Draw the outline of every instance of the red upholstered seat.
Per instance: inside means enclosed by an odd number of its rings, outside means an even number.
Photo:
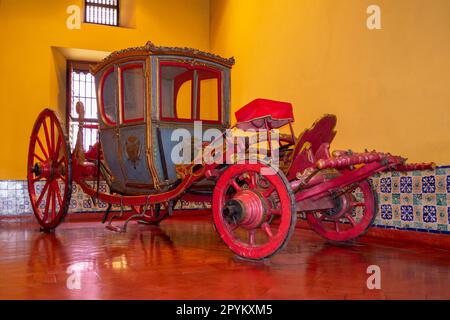
[[[265,99],[255,99],[237,111],[235,114],[237,121],[237,127],[244,130],[262,128],[264,127],[266,121],[269,128],[278,128],[283,126],[294,120],[292,105],[291,103],[277,101]]]

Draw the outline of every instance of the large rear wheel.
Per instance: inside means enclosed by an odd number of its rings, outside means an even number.
[[[45,109],[39,115],[35,123],[31,134],[29,147],[27,171],[28,188],[30,197],[30,203],[35,216],[43,231],[50,231],[58,226],[67,213],[69,205],[72,189],[72,173],[70,151],[69,143],[67,137],[55,112],[49,109]]]
[[[262,163],[254,164],[235,164],[226,169],[218,180],[214,189],[212,206],[214,225],[220,236],[227,246],[237,255],[243,258],[254,260],[264,259],[273,255],[284,247],[295,228],[296,216],[293,193],[288,182],[283,173],[277,172],[271,167]]]

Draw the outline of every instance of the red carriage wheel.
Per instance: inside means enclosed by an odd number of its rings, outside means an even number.
[[[57,227],[67,213],[69,205],[72,188],[72,173],[69,143],[59,120],[53,110],[45,109],[39,115],[34,125],[30,140],[28,158],[27,173],[28,187],[30,198],[30,203],[36,218],[44,231],[49,231]]]
[[[365,233],[372,224],[376,216],[377,210],[377,198],[369,181],[366,180],[359,183],[353,191],[345,194],[336,199],[336,207],[330,210],[309,213],[306,215],[308,223],[312,229],[328,240],[339,242],[351,241],[359,237]]]
[[[138,222],[142,224],[155,225],[159,225],[159,223],[167,217],[168,213],[169,212],[167,208],[163,209],[161,209],[161,205],[160,204],[156,204],[153,210],[150,208],[148,208],[145,214],[145,216],[141,217]],[[135,213],[140,214],[144,211],[144,206],[132,206],[132,209]]]
[[[237,255],[247,259],[258,260],[270,257],[284,247],[295,228],[296,217],[294,196],[289,184],[283,173],[277,172],[269,166],[262,163],[254,164],[235,164],[226,169],[218,180],[214,189],[212,206],[214,225],[220,236],[227,246]]]

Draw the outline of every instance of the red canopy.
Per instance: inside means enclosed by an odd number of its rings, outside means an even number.
[[[237,121],[237,127],[243,130],[247,130],[251,128],[260,128],[265,126],[265,121],[267,121],[268,126],[271,128],[279,128],[294,120],[292,105],[291,103],[277,101],[265,99],[256,99],[239,109],[235,114]]]

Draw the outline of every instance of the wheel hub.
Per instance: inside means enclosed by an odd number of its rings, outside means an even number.
[[[334,200],[335,204],[336,204],[334,208],[326,211],[325,214],[329,217],[334,219],[338,219],[342,217],[345,213],[346,214],[350,207],[351,202],[348,196],[349,195],[343,195]]]
[[[56,171],[57,173],[57,168],[55,167],[54,162],[50,159],[46,161],[41,163],[35,163],[35,164],[32,168],[31,172],[35,174],[36,177],[43,177],[47,179],[51,180],[54,178]]]
[[[223,215],[228,222],[235,223],[246,229],[254,229],[259,227],[264,222],[267,215],[267,205],[259,193],[249,190],[243,190],[235,195],[232,199],[227,201],[223,210]]]

